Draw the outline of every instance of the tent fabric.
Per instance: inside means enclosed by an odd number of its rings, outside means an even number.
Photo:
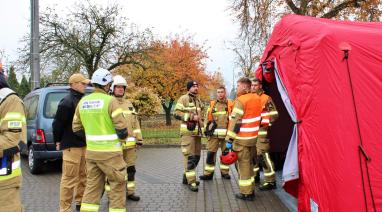
[[[279,77],[286,90],[296,114],[296,119],[302,122],[297,127],[298,180],[286,182],[285,186],[294,190],[297,195],[299,211],[372,211],[382,208],[382,129],[382,112],[378,112],[382,101],[380,93],[382,89],[382,24],[344,21],[337,21],[292,15],[287,15],[275,26],[260,63],[271,60],[275,61]],[[359,148],[360,142],[370,160],[366,162],[365,157],[360,153]],[[344,48],[348,48],[348,60],[344,59]]]

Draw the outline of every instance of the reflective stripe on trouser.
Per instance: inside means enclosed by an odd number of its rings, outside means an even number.
[[[224,138],[210,137],[207,144],[207,149],[208,151],[206,160],[206,164],[204,168],[204,175],[210,175],[214,173],[215,164],[216,158],[216,154],[218,150],[219,147],[219,145],[222,152],[226,149],[225,143],[225,139]],[[227,166],[222,164],[221,163],[219,167],[222,174],[228,174],[229,172],[229,166]]]
[[[124,149],[123,152],[124,160],[127,165],[127,178],[128,176],[127,185],[127,194],[130,195],[135,193],[135,187],[136,189],[135,182],[135,165],[137,156],[136,149],[137,148],[131,148],[127,149]]]
[[[264,138],[260,137],[257,142],[256,144],[257,150],[257,163],[259,163],[261,163],[263,165],[264,177],[264,181],[267,182],[275,182],[276,180],[275,175],[275,171],[274,164],[270,157],[269,153],[270,145],[269,139]],[[258,167],[258,164],[256,164],[255,168],[256,167]],[[261,161],[258,160],[261,159]]]
[[[18,212],[22,211],[22,208],[20,194],[20,186],[18,185],[14,185],[16,186],[10,186],[6,188],[2,188],[0,191],[0,211],[9,212]],[[11,181],[15,181],[13,180],[8,180]]]
[[[256,148],[255,146],[251,147],[238,145],[239,144],[234,144],[234,148],[233,146],[234,151],[238,152],[238,159],[237,164],[239,176],[239,183],[240,193],[245,194],[252,194],[253,192],[253,175],[254,177],[253,170],[253,154],[255,154]]]
[[[130,195],[134,194],[135,192],[135,184],[136,186],[135,181],[127,181],[127,194]]]
[[[201,145],[201,137],[197,136],[187,136],[183,135],[181,138],[181,148],[184,159],[185,174],[189,185],[196,182],[196,174],[195,170],[197,166],[200,159]]]
[[[81,211],[98,211],[101,195],[102,195],[105,183],[105,179],[107,178],[110,185],[111,190],[108,194],[109,200],[109,212],[111,208],[112,209],[124,210],[126,202],[126,164],[123,159],[124,158],[120,155],[109,159],[101,161],[88,159],[86,160],[87,178],[85,192],[82,200],[81,207]]]
[[[74,195],[76,204],[80,204],[82,200],[83,195],[85,188],[86,180],[86,176],[85,157],[86,147],[80,147],[76,148],[70,148],[63,150],[62,174],[60,186],[60,212],[72,212],[72,201]]]

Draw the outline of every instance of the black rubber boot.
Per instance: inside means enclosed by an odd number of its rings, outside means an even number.
[[[276,183],[277,182],[267,182],[265,183],[258,188],[262,191],[272,190],[277,188]]]
[[[229,174],[221,174],[222,178],[225,179],[230,180],[231,178]]]
[[[202,180],[206,181],[214,179],[213,178],[213,174],[209,175],[203,175],[199,176],[199,179]]]
[[[185,185],[189,184],[188,183],[187,179],[185,174],[184,173],[182,183]],[[197,186],[201,183],[198,181],[195,182]]]
[[[198,192],[198,185],[195,183],[191,183],[193,184],[189,184],[188,187],[191,191],[196,192]]]
[[[255,197],[255,195],[253,194],[244,194],[238,193],[240,194],[235,194],[235,196],[238,200],[239,199],[246,201],[253,201]]]
[[[128,194],[127,199],[134,201],[139,201],[140,199],[140,197],[133,194],[130,195],[129,196]]]
[[[260,176],[259,171],[255,177],[255,183],[259,183],[260,181]]]

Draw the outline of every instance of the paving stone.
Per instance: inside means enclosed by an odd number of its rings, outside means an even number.
[[[183,158],[179,148],[142,148],[138,153],[136,180],[137,184],[136,194],[141,196],[141,201],[137,202],[127,201],[127,211],[237,211],[289,211],[272,191],[262,192],[256,192],[256,201],[250,202],[245,202],[235,199],[234,194],[239,192],[237,181],[238,177],[234,166],[231,166],[231,180],[222,179],[217,168],[215,174],[213,181],[201,182],[198,193],[190,192],[187,187],[182,184],[183,164]],[[38,175],[31,175],[27,169],[27,158],[22,158],[23,179],[22,190],[22,196],[24,208],[26,212],[32,211],[47,212],[58,211],[59,205],[59,188],[61,173],[61,164],[51,162],[46,164],[42,174]],[[203,150],[197,171],[199,176],[203,174],[206,152]],[[100,211],[108,211],[107,206],[107,198],[105,194],[101,200],[101,204]]]

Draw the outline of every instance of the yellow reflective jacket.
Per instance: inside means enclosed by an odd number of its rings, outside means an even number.
[[[2,158],[4,150],[14,147],[17,147],[20,141],[26,143],[26,132],[27,134],[26,126],[25,109],[22,101],[17,95],[11,94],[7,97],[2,99],[0,106],[0,158]],[[12,173],[8,175],[0,176],[0,188],[7,188],[20,186],[21,182],[20,156],[18,152],[17,154],[13,156],[12,167]],[[7,88],[0,89],[1,94],[6,89],[11,92],[14,93],[14,92]]]
[[[128,136],[128,137],[125,144],[123,145],[124,149],[128,149],[137,147],[136,146],[136,141],[142,141],[143,139],[141,130],[138,118],[138,114],[135,109],[132,103],[127,99],[123,97],[117,97],[117,99],[120,105],[119,107],[123,110],[123,114],[127,122]]]
[[[198,136],[202,136],[203,128],[203,123],[204,119],[203,117],[204,111],[204,107],[201,101],[198,97],[193,95],[189,93],[187,93],[179,98],[175,107],[175,111],[174,111],[176,119],[181,120],[180,129],[180,134],[183,135]],[[195,129],[191,131],[187,128],[187,122],[191,120],[194,115],[198,115],[200,117],[199,121],[195,123],[196,125]]]

